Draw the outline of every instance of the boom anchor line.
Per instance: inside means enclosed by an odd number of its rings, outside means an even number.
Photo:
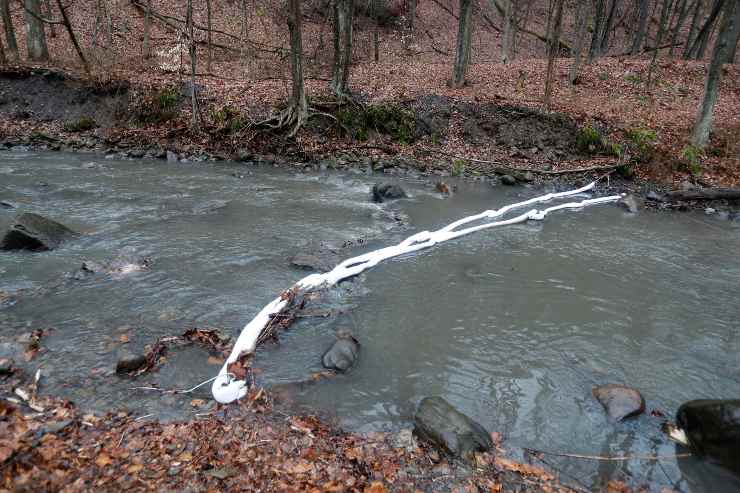
[[[516,209],[553,200],[585,193],[593,189],[597,182],[593,182],[578,189],[539,196],[520,202],[504,206],[496,210],[487,210],[478,214],[460,219],[436,231],[422,231],[407,238],[398,244],[373,251],[343,261],[327,273],[309,275],[296,282],[289,290],[294,293],[318,288],[326,288],[336,284],[342,280],[355,276],[385,260],[431,247],[439,243],[455,239],[482,230],[525,222],[529,220],[542,221],[549,213],[561,210],[574,210],[593,205],[617,202],[624,194],[564,203],[540,210],[532,209],[517,216],[503,220],[487,222],[462,229],[457,229],[472,222],[495,219]],[[271,316],[282,311],[290,305],[291,297],[281,295],[269,303],[243,328],[229,356],[212,384],[212,396],[220,403],[229,403],[244,397],[248,390],[248,382],[236,378],[229,371],[229,365],[238,361],[241,357],[254,352],[261,334],[271,320]]]

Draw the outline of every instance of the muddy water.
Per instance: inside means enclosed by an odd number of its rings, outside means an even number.
[[[272,385],[299,380],[320,369],[320,358],[338,328],[349,327],[363,345],[359,363],[348,375],[287,393],[291,406],[332,416],[350,430],[394,430],[409,426],[415,405],[424,396],[440,394],[488,428],[503,433],[508,447],[594,455],[671,455],[677,451],[659,432],[660,418],[647,415],[623,424],[610,424],[590,393],[595,384],[624,383],[641,389],[649,407],[671,416],[683,401],[696,398],[736,398],[740,393],[739,321],[740,228],[700,214],[626,214],[615,206],[597,206],[580,212],[552,214],[546,221],[487,231],[382,265],[331,292],[331,307],[346,312],[337,319],[305,319],[281,336],[279,345],[264,346],[256,360],[262,382]],[[161,371],[131,381],[111,374],[119,354],[140,351],[157,337],[181,332],[186,327],[218,326],[233,334],[276,294],[306,274],[288,266],[287,257],[323,243],[336,246],[362,237],[367,246],[347,251],[347,255],[398,241],[413,231],[439,227],[457,218],[537,194],[532,190],[463,183],[452,199],[442,199],[425,180],[402,181],[413,198],[383,208],[368,202],[368,190],[380,176],[329,172],[313,174],[225,163],[216,165],[108,160],[96,155],[0,153],[0,199],[15,203],[18,210],[0,209],[2,227],[20,210],[45,214],[87,234],[58,251],[43,253],[0,253],[0,291],[22,293],[16,302],[0,305],[0,335],[5,341],[37,327],[53,327],[29,368],[43,367],[45,389],[67,396],[86,408],[101,411],[122,406],[163,419],[194,415],[190,399],[209,396],[207,391],[179,397],[129,390],[136,385],[187,388],[216,374],[205,350],[193,348],[173,351]],[[566,480],[592,488],[611,478],[698,491],[733,490],[732,481],[703,461],[594,462],[548,457]],[[68,276],[86,260],[105,261],[118,257],[152,256],[152,269],[123,276],[99,275],[76,281]],[[400,227],[389,211],[408,217],[407,229]]]

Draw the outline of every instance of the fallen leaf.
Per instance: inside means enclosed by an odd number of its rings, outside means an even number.
[[[101,452],[97,457],[95,461],[95,464],[100,467],[104,467],[109,465],[112,464],[112,460],[108,454],[104,452]]]
[[[183,451],[177,458],[178,461],[184,462],[188,462],[192,460],[192,453],[188,451]]]
[[[288,463],[285,468],[286,472],[293,474],[304,474],[312,470],[315,467],[307,461],[303,460],[295,463]]]
[[[130,340],[130,338],[128,334],[122,334],[119,338],[119,342],[120,342],[124,344],[129,342]]]
[[[225,467],[213,469],[206,471],[206,474],[219,479],[225,479],[232,476],[238,474],[238,470],[232,467]]]
[[[388,493],[388,491],[385,487],[381,482],[375,481],[377,482],[374,482],[369,486],[364,489],[363,493]]]
[[[127,468],[127,472],[130,474],[135,474],[141,471],[144,467],[143,465],[139,464],[133,464]]]
[[[203,399],[192,399],[190,403],[192,407],[199,407],[205,404],[206,401]]]

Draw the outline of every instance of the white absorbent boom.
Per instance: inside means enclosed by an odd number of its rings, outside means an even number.
[[[534,209],[506,220],[493,221],[457,230],[462,226],[472,222],[499,218],[510,211],[530,205],[579,194],[589,191],[595,187],[596,181],[574,190],[538,196],[525,201],[507,205],[497,210],[488,210],[476,215],[465,217],[433,232],[423,231],[413,235],[396,245],[383,248],[343,261],[329,272],[322,274],[311,274],[298,281],[295,285],[296,290],[305,290],[321,287],[329,287],[344,279],[355,276],[385,260],[431,247],[439,243],[450,240],[485,229],[524,222],[528,220],[543,220],[551,212],[563,209],[578,209],[592,205],[617,202],[623,195],[616,195],[573,202],[564,203],[541,210]],[[286,297],[280,296],[265,306],[243,329],[235,344],[231,353],[212,384],[212,392],[215,400],[221,403],[229,403],[246,396],[248,386],[246,381],[237,379],[228,372],[228,366],[245,354],[252,353],[255,349],[259,336],[270,321],[271,315],[282,311],[291,301]]]

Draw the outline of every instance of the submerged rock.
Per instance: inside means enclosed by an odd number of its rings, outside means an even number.
[[[313,270],[321,272],[327,272],[333,269],[340,259],[339,255],[329,251],[312,254],[313,253],[300,253],[290,258],[290,264],[301,269]]]
[[[1,250],[22,250],[42,251],[56,249],[65,241],[79,234],[59,223],[34,213],[24,213],[17,217],[6,233],[0,245]]]
[[[345,372],[351,368],[355,363],[359,354],[360,346],[359,342],[355,339],[349,331],[344,331],[340,330],[337,334],[337,339],[330,349],[323,354],[322,363],[325,368],[341,372]]]
[[[502,175],[500,179],[501,184],[509,186],[512,186],[517,184],[517,179],[510,175]]]
[[[394,184],[384,183],[382,184],[375,184],[372,189],[372,198],[374,202],[381,203],[387,200],[392,200],[405,198],[409,197],[401,186]]]
[[[611,384],[595,387],[592,391],[593,395],[602,405],[611,419],[617,421],[621,421],[626,418],[641,414],[645,409],[645,400],[639,391],[622,385]]]
[[[732,400],[696,400],[687,402],[681,405],[676,416],[676,424],[679,430],[683,432],[689,446],[695,453],[716,459],[724,466],[736,473],[740,474],[740,428],[740,399]]]
[[[633,214],[637,213],[639,209],[639,205],[636,199],[632,194],[628,194],[617,201],[618,206]]]
[[[147,363],[147,357],[144,355],[138,355],[124,352],[120,357],[116,365],[116,373],[121,374],[125,374],[132,373],[144,367]]]
[[[166,150],[166,158],[167,162],[172,163],[176,163],[180,160],[179,159],[177,154],[173,152],[168,150],[167,152]]]
[[[457,410],[442,397],[435,396],[425,398],[421,401],[414,417],[414,431],[417,436],[431,443],[442,451],[456,457],[472,461],[475,452],[490,450],[494,445],[488,432],[479,424]]]
[[[0,200],[0,206],[4,208],[13,209],[17,207],[12,203],[8,201],[4,200]]]

